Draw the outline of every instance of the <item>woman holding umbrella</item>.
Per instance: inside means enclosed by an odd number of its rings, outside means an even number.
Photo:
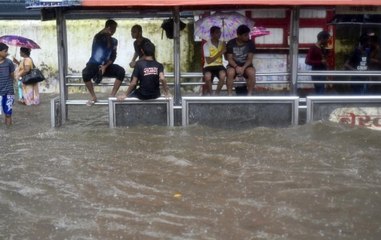
[[[34,66],[33,60],[30,57],[31,49],[23,47],[21,47],[20,50],[20,56],[24,59],[20,62],[15,59],[14,57],[13,62],[19,66],[17,71],[16,72],[16,80],[17,78],[20,82],[22,78],[22,77],[29,73],[32,68],[33,70]],[[39,92],[39,88],[38,83],[29,84],[25,84],[21,83],[22,85],[22,96],[20,100],[19,98],[19,102],[24,104],[27,105],[38,105],[40,102]]]
[[[20,67],[15,74],[16,79],[20,80],[20,78],[27,74],[34,66],[33,61],[30,56],[31,49],[40,49],[40,47],[37,43],[30,39],[22,36],[14,35],[5,35],[0,37],[0,42],[13,46],[20,47],[20,56],[24,58],[24,60],[20,62],[13,58],[14,63]],[[29,85],[21,84],[22,88],[22,96],[19,92],[19,102],[27,104],[25,105],[39,104],[40,100],[39,99],[38,83]],[[20,87],[19,90],[20,92]]]

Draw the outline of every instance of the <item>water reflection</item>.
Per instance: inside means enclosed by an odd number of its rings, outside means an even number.
[[[181,127],[142,127],[109,129],[107,121],[107,107],[70,107],[69,116],[70,120],[63,128],[50,129],[49,96],[43,96],[43,104],[37,107],[15,106],[14,126],[10,128],[0,127],[1,158],[0,163],[0,239],[304,239],[377,239],[381,234],[381,204],[380,132],[363,129],[352,129],[333,124],[323,123],[281,129],[259,128],[238,131],[206,128],[201,126]]]

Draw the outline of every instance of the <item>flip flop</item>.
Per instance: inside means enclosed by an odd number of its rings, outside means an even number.
[[[96,101],[92,100],[88,100],[86,103],[87,106],[93,106],[94,105]]]

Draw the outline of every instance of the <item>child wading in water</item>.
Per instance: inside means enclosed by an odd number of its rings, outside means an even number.
[[[0,43],[0,98],[1,106],[0,113],[3,112],[5,116],[5,125],[10,126],[12,123],[12,109],[14,102],[14,89],[13,85],[15,68],[13,62],[7,58],[8,54],[8,47],[5,43]]]

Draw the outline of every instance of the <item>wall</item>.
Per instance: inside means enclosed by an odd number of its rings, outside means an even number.
[[[42,22],[38,20],[19,20],[15,21],[11,20],[6,21],[0,21],[0,36],[7,35],[20,35],[32,39],[40,45],[41,49],[32,49],[31,54],[36,66],[43,70],[46,77],[47,77],[47,81],[40,84],[40,92],[58,92],[57,69],[57,44],[55,21]],[[9,46],[10,60],[14,55],[18,59],[20,59],[19,51],[19,47]]]
[[[7,35],[20,35],[32,39],[40,45],[41,49],[32,50],[31,56],[38,67],[42,69],[48,78],[46,82],[41,83],[40,92],[59,92],[58,75],[57,44],[56,21],[44,21],[34,20],[22,21],[0,21],[0,36]],[[118,23],[118,27],[114,37],[117,38],[119,43],[116,63],[125,68],[127,73],[131,73],[132,69],[128,65],[132,58],[133,54],[133,40],[130,31],[132,26],[139,23],[143,29],[143,36],[150,38],[152,42],[156,45],[156,56],[157,60],[163,63],[167,72],[173,72],[173,39],[167,39],[164,32],[162,39],[162,29],[159,27],[164,19],[115,19]],[[67,20],[68,59],[68,67],[69,73],[80,74],[90,56],[93,36],[104,27],[105,19],[92,19],[88,20]],[[193,71],[200,59],[195,59],[193,43],[193,32],[189,34],[189,28],[193,29],[193,25],[181,31],[181,47],[180,51],[181,61],[181,71]],[[10,58],[15,55],[19,59],[19,49],[10,45]],[[183,22],[188,23],[187,19],[182,19]]]

